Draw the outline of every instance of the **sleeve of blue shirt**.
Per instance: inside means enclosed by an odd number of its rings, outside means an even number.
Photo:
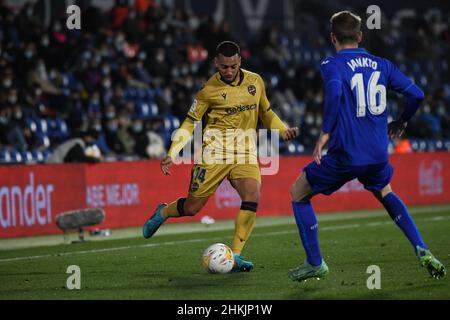
[[[389,88],[399,93],[403,94],[406,98],[406,105],[404,110],[400,117],[402,119],[405,121],[409,121],[414,114],[415,114],[424,98],[424,92],[409,78],[404,74],[390,61],[386,60],[389,74],[388,83]]]
[[[338,110],[342,93],[342,83],[341,76],[337,67],[333,60],[329,59],[324,60],[320,66],[320,69],[323,80],[324,86],[324,103],[323,122],[323,126],[322,131],[325,133],[329,133],[333,128],[337,119]]]

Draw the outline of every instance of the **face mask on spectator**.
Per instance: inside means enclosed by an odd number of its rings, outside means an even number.
[[[17,96],[15,95],[10,95],[8,99],[9,102],[13,104],[15,104],[17,101]]]
[[[24,53],[24,54],[27,59],[31,59],[32,58],[34,54],[32,50],[26,50]]]
[[[109,131],[114,132],[116,132],[118,128],[118,127],[117,123],[113,122],[114,123],[109,123],[107,127]]]
[[[91,52],[89,51],[85,51],[83,54],[83,59],[86,60],[90,60],[92,56]]]
[[[102,68],[102,71],[103,75],[109,75],[110,73],[110,67],[108,65],[104,65]]]
[[[161,52],[159,52],[156,57],[156,61],[160,63],[162,63],[164,60],[164,54]]]
[[[171,36],[166,36],[164,40],[164,44],[167,46],[171,46],[173,44],[173,40]]]
[[[47,47],[49,44],[49,40],[47,36],[44,36],[41,40],[41,44],[43,47]]]
[[[193,87],[193,80],[190,78],[188,78],[185,82],[185,86],[190,89]]]
[[[2,82],[4,87],[7,88],[11,87],[12,83],[12,79],[11,78],[7,78],[2,81],[4,82]]]
[[[112,87],[111,86],[111,82],[110,79],[106,78],[108,79],[104,79],[102,82],[103,87],[108,88]]]
[[[62,31],[61,30],[61,25],[59,23],[55,23],[53,30],[56,32]]]
[[[46,70],[46,68],[44,64],[43,63],[39,63],[37,67],[37,68],[40,73],[44,73]]]
[[[143,127],[142,123],[138,122],[139,123],[135,123],[133,126],[133,131],[136,133],[141,132],[143,128]]]
[[[18,110],[14,112],[14,118],[17,119],[21,119],[23,114],[21,110]]]
[[[138,56],[139,60],[143,61],[146,60],[147,55],[146,54],[145,52],[140,52]]]
[[[183,75],[187,75],[189,72],[189,67],[185,65],[184,64],[181,70],[181,72]]]
[[[114,111],[110,111],[105,113],[105,117],[108,119],[112,119],[115,118],[116,114]]]

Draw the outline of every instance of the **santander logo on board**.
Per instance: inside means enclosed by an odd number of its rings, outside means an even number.
[[[43,226],[52,223],[52,196],[55,190],[54,184],[43,184],[35,183],[34,173],[30,171],[28,183],[24,186],[15,185],[7,186],[0,186],[0,225],[2,229],[6,229],[19,226],[27,226],[29,227],[37,225]]]

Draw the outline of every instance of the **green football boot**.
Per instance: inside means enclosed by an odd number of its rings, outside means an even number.
[[[329,269],[324,260],[323,259],[321,265],[317,266],[314,266],[310,265],[306,260],[305,263],[294,269],[290,270],[288,274],[289,278],[293,281],[300,281],[298,282],[304,281],[309,278],[315,278],[319,279],[323,278],[329,273]]]
[[[416,254],[422,267],[426,267],[432,278],[438,279],[444,277],[446,274],[445,268],[443,264],[433,256],[433,254],[428,250],[419,246],[416,246]]]

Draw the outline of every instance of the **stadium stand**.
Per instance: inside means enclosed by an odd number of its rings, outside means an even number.
[[[191,12],[163,7],[151,1],[137,1],[134,6],[118,0],[116,5],[106,13],[95,7],[86,8],[82,31],[65,29],[65,16],[53,19],[47,29],[31,3],[27,3],[18,11],[14,11],[4,3],[0,4],[0,80],[0,164],[44,163],[56,146],[86,130],[95,129],[100,133],[97,143],[107,161],[124,160],[161,157],[164,153],[148,153],[150,143],[161,144],[162,151],[169,148],[171,132],[179,126],[192,102],[193,95],[214,70],[211,60],[215,45],[223,39],[234,39],[241,44],[245,67],[262,74],[266,82],[269,98],[276,112],[292,126],[299,125],[302,133],[294,142],[287,145],[281,142],[281,153],[286,154],[310,154],[321,129],[323,96],[321,78],[317,67],[321,60],[333,53],[327,39],[329,31],[311,23],[311,29],[318,33],[312,38],[310,30],[300,30],[294,34],[283,33],[274,26],[264,29],[250,42],[231,32],[226,23],[216,23],[212,18]],[[408,127],[406,134],[413,152],[450,151],[450,71],[450,29],[444,13],[437,9],[425,15],[417,11],[413,18],[398,21],[384,16],[382,21],[387,27],[378,32],[372,32],[365,46],[372,53],[389,57],[426,91],[425,103]],[[389,111],[391,120],[397,116],[402,107],[402,100],[395,95],[389,97]],[[308,12],[303,18],[311,22],[315,16]],[[391,150],[395,153],[397,141],[393,141]]]

